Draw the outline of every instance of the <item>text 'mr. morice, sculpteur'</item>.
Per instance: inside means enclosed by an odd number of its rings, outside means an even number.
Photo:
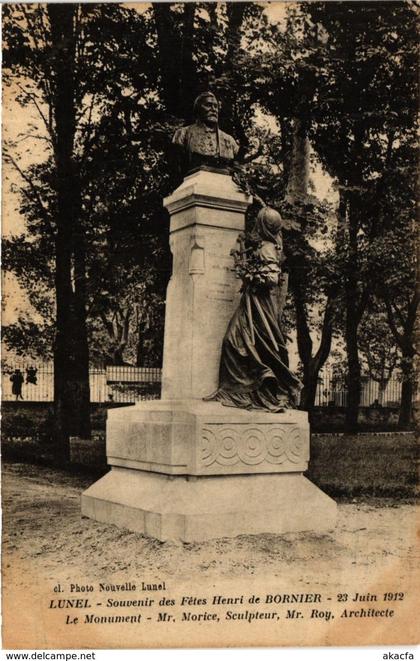
[[[180,151],[183,157],[184,167],[188,172],[200,168],[205,168],[228,171],[240,149],[233,137],[222,131],[218,128],[219,110],[219,102],[212,92],[204,92],[197,97],[194,104],[195,123],[177,130],[174,135],[172,142]]]

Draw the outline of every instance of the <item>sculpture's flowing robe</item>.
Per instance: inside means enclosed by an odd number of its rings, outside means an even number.
[[[278,289],[277,282],[280,271],[278,252],[273,242],[264,241],[260,249],[260,258],[271,267],[271,275],[267,279],[267,285],[253,292],[243,293],[240,303],[231,320],[223,341],[219,375],[219,389],[208,399],[215,399],[226,405],[250,409],[261,409],[277,412],[289,407],[295,407],[301,386],[299,379],[290,371],[287,350],[278,319],[277,297]],[[247,295],[251,309],[250,316],[247,307]],[[250,326],[252,317],[253,339]],[[273,342],[274,337],[277,348]]]

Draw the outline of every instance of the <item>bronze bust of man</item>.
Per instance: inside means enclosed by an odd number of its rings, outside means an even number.
[[[204,92],[197,97],[194,103],[194,113],[196,120],[194,124],[179,129],[175,132],[172,142],[177,147],[183,162],[183,170],[189,172],[199,169],[215,170],[221,172],[228,173],[238,152],[239,147],[233,137],[222,131],[218,128],[219,104],[217,99],[212,92]]]

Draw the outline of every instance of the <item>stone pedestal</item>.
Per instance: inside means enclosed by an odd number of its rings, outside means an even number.
[[[335,525],[335,503],[303,476],[309,457],[309,428],[306,412],[291,410],[281,414],[259,413],[225,407],[216,402],[201,402],[197,400],[142,402],[129,409],[110,410],[107,425],[107,458],[112,470],[83,494],[82,513],[99,521],[113,523],[161,539],[178,539],[188,542],[226,536],[266,532],[279,533],[302,530],[329,530]]]
[[[329,530],[335,525],[336,504],[303,476],[309,461],[309,426],[306,413],[294,410],[276,414],[225,407],[217,402],[204,402],[202,398],[216,390],[222,341],[229,321],[238,303],[240,283],[234,276],[231,249],[235,247],[238,233],[244,229],[244,214],[249,201],[227,175],[200,171],[186,178],[183,183],[165,202],[171,216],[170,239],[173,256],[173,272],[167,295],[165,326],[162,400],[137,403],[134,407],[109,410],[107,425],[107,460],[112,470],[82,494],[82,513],[99,521],[111,523],[164,540],[177,539],[189,542],[219,537],[267,532],[276,533],[304,530]]]
[[[245,228],[245,212],[250,200],[235,185],[230,176],[204,171],[199,171],[185,178],[181,186],[163,202],[170,213],[170,244],[173,255],[173,273],[167,289],[162,384],[162,399],[176,399],[201,398],[214,392],[217,388],[221,345],[229,321],[239,301],[241,283],[232,272],[233,262],[230,252],[236,245],[237,235]]]

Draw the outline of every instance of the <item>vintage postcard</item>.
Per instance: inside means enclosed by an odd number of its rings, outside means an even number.
[[[2,8],[3,57],[2,196],[3,239],[2,466],[3,511],[2,564],[3,647],[7,649],[118,649],[141,648],[413,645],[418,643],[419,579],[416,422],[418,305],[416,198],[418,79],[418,6],[409,2],[5,3]]]

